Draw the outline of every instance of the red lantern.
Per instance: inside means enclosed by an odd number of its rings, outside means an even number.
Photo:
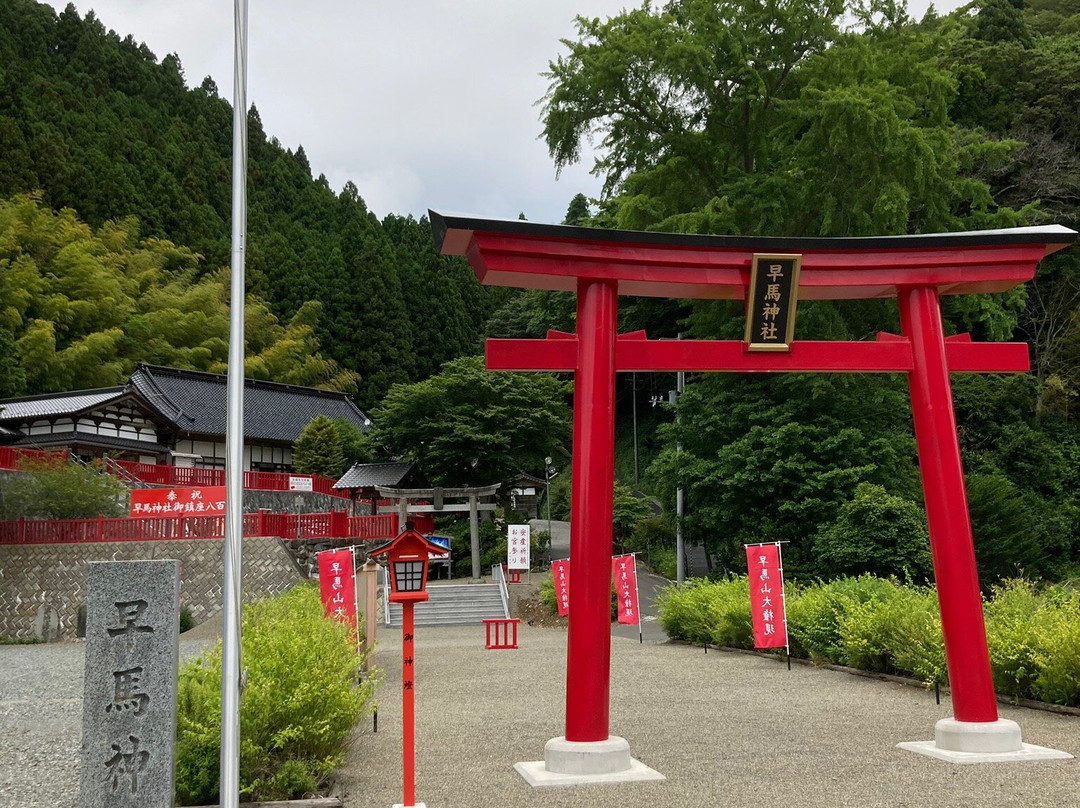
[[[390,567],[391,592],[389,596],[389,601],[399,603],[427,601],[426,583],[429,554],[444,554],[446,549],[431,542],[415,530],[407,528],[388,544],[370,553],[369,558],[386,556]]]

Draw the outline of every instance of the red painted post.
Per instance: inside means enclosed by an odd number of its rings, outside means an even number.
[[[402,604],[402,629],[403,633],[402,650],[403,710],[403,806],[414,806],[415,792],[414,738],[414,655],[413,651],[414,623],[413,614],[414,602],[405,600]]]
[[[585,279],[578,280],[577,357],[573,435],[570,560],[574,591],[570,609],[567,648],[565,740],[575,742],[605,741],[609,736],[610,622],[610,560],[612,549],[612,498],[614,454],[614,400],[617,287],[615,283]]]
[[[260,507],[257,512],[257,535],[261,537],[267,536],[266,521],[266,511]]]
[[[903,332],[911,341],[914,367],[909,376],[914,425],[929,531],[933,566],[939,601],[946,658],[955,720],[967,722],[994,722],[998,718],[989,661],[983,613],[954,412],[938,294],[934,287],[902,287],[897,292]]]

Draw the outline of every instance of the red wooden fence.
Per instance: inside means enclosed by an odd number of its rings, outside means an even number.
[[[226,484],[224,469],[196,468],[149,464],[109,459],[105,461],[107,470],[121,477],[129,475],[148,484],[166,486],[221,486]],[[334,480],[316,475],[304,474],[248,471],[244,473],[244,488],[249,490],[294,491],[290,486],[290,479],[310,479],[312,492],[348,499],[348,493],[333,489]]]
[[[107,518],[72,520],[27,520],[0,521],[0,545],[162,540],[171,539],[224,538],[224,516],[187,516],[179,515],[159,517]],[[326,513],[292,514],[276,514],[263,511],[243,515],[243,536],[276,536],[287,539],[317,539],[336,538],[366,540],[389,539],[398,534],[397,513],[368,516],[348,517],[344,510]]]
[[[134,478],[151,485],[184,487],[199,486],[225,486],[225,469],[181,467],[133,462],[105,458],[105,467],[108,472],[122,479]],[[291,491],[290,479],[310,479],[312,492],[348,499],[348,493],[333,488],[335,480],[317,475],[251,471],[244,473],[244,489],[252,490]],[[21,459],[38,460],[66,457],[66,452],[47,452],[31,449],[0,447],[0,469],[19,469]]]
[[[20,468],[20,459],[35,461],[65,458],[67,452],[47,452],[39,450],[0,446],[0,469],[13,470]]]

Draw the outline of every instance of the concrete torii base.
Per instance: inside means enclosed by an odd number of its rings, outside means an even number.
[[[992,722],[962,722],[952,718],[940,719],[935,726],[935,741],[898,743],[899,748],[938,759],[961,764],[1043,760],[1073,758],[1071,754],[1049,748],[1023,743],[1019,725],[1014,721],[1002,719]]]
[[[545,746],[545,761],[517,762],[514,767],[530,785],[535,787],[665,780],[664,776],[630,756],[628,741],[618,736],[609,736],[606,741],[586,742],[571,742],[561,736],[549,740]]]

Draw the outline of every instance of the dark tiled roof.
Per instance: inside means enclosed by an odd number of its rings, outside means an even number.
[[[533,475],[523,471],[520,472],[509,480],[510,483],[514,484],[522,482],[527,482],[536,485],[545,485],[545,479]]]
[[[4,444],[9,443],[23,436],[22,433],[16,430],[13,430],[0,426],[0,444]]]
[[[66,393],[48,394],[10,399],[0,402],[0,420],[9,421],[61,416],[79,413],[120,397],[124,394],[126,388],[119,386],[90,390],[83,390]]]
[[[369,431],[370,422],[345,393],[329,392],[307,387],[246,379],[244,387],[244,431],[246,439],[294,442],[307,424],[317,415],[321,414],[333,419],[344,418],[363,432]],[[227,376],[148,365],[138,365],[129,383],[156,409],[184,432],[209,435],[224,435],[226,426]]]
[[[365,488],[377,486],[397,486],[408,474],[415,464],[408,462],[388,462],[390,463],[355,464],[334,484],[333,488],[338,489]]]

